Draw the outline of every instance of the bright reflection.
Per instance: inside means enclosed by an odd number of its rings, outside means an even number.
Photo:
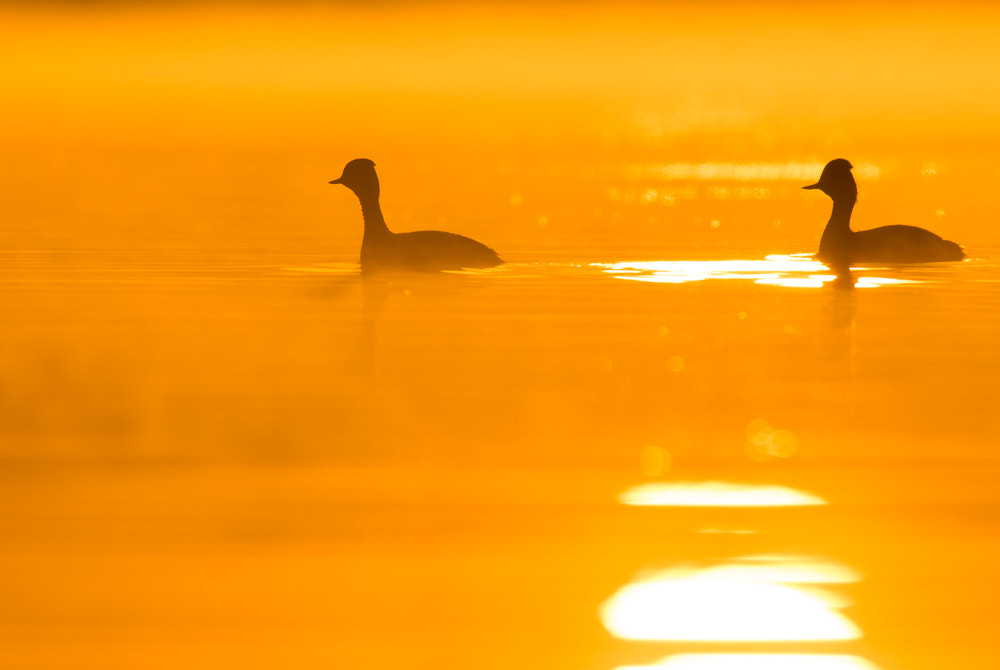
[[[825,282],[833,281],[836,277],[833,275],[811,275],[808,277],[768,277],[756,279],[755,283],[777,285],[795,288],[818,288],[823,286]]]
[[[866,660],[856,656],[833,654],[681,654],[667,657],[654,665],[640,665],[620,666],[614,670],[879,670],[877,666]]]
[[[853,583],[860,580],[858,573],[849,567],[808,557],[759,555],[739,558],[732,563],[702,570],[699,574],[722,580],[753,582],[788,583]]]
[[[823,264],[813,259],[812,254],[796,254],[792,255],[771,255],[762,260],[684,261],[654,261],[593,264],[620,279],[657,283],[682,283],[715,279],[736,279],[751,280],[759,284],[775,285],[798,288],[818,288],[837,279]],[[873,277],[858,277],[855,286],[865,288],[897,284],[920,283],[913,280]]]
[[[671,483],[656,482],[639,485],[631,488],[619,496],[619,501],[625,505],[644,506],[732,507],[757,507],[823,505],[827,502],[816,495],[777,485],[736,484],[723,482]]]
[[[891,278],[867,277],[858,277],[854,287],[860,288],[875,287],[885,285],[905,284],[920,283],[920,282],[912,280],[906,280]]]
[[[607,272],[625,279],[640,281],[664,283],[679,283],[709,279],[779,279],[784,275],[790,273],[814,273],[826,271],[826,267],[806,254],[790,256],[768,256],[766,260],[685,261],[663,261],[627,262],[608,264],[595,264]]]
[[[862,633],[849,619],[834,610],[846,603],[824,591],[759,580],[766,575],[762,573],[747,581],[747,566],[726,566],[720,569],[711,569],[692,572],[675,570],[661,572],[623,587],[602,606],[600,613],[603,624],[611,634],[621,639],[679,641],[789,641],[858,639]],[[792,574],[782,575],[778,566],[770,577],[780,579],[798,577]]]

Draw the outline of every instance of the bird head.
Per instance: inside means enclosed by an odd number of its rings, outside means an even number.
[[[379,197],[379,184],[375,168],[375,164],[372,160],[365,158],[359,158],[351,161],[346,165],[340,178],[329,182],[331,184],[341,184],[347,187],[360,196],[365,195]]]
[[[843,199],[857,199],[857,186],[851,171],[853,166],[845,159],[839,158],[831,161],[825,166],[818,182],[814,184],[803,187],[805,189],[818,189],[822,191],[834,200]]]

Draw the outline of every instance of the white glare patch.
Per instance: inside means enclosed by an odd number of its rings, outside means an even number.
[[[647,483],[630,488],[619,496],[619,501],[625,505],[642,506],[734,507],[761,507],[784,506],[823,505],[827,502],[815,495],[787,487],[775,485],[737,484],[722,482],[698,482],[696,483]]]
[[[700,574],[716,579],[732,581],[782,583],[791,584],[815,584],[854,583],[861,580],[857,572],[847,566],[807,557],[781,556],[771,556],[763,555],[743,557],[727,564],[705,569]]]
[[[681,283],[714,279],[739,279],[765,281],[777,283],[791,274],[809,276],[826,270],[825,266],[812,259],[810,255],[774,255],[762,260],[684,261],[663,261],[629,262],[606,264],[594,264],[606,272],[623,279],[657,283]]]
[[[819,288],[823,286],[824,282],[823,280],[810,277],[806,278],[784,277],[786,278],[775,278],[757,279],[754,283],[763,284],[769,284],[797,288]]]
[[[813,259],[812,254],[795,254],[791,255],[771,255],[762,260],[680,261],[646,261],[592,264],[607,273],[621,279],[654,283],[682,283],[709,280],[739,279],[753,281],[760,284],[799,288],[819,288],[837,279],[825,265]],[[878,277],[857,277],[855,285],[862,288],[913,283],[920,281]],[[860,267],[855,270],[866,270]]]
[[[871,277],[859,277],[855,283],[855,287],[861,288],[882,286],[887,285],[895,285],[921,283],[917,281],[891,278]]]
[[[600,616],[605,628],[616,638],[634,640],[755,642],[777,641],[845,640],[861,638],[861,632],[850,620],[834,609],[843,603],[832,601],[831,594],[779,583],[747,581],[716,576],[707,570],[691,573],[662,573],[654,578],[637,581],[624,586],[601,607]]]

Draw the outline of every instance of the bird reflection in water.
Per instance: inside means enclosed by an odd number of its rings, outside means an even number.
[[[466,271],[449,271],[437,273],[422,273],[406,271],[385,271],[374,273],[362,273],[360,277],[363,299],[360,345],[360,358],[362,369],[369,377],[377,373],[379,332],[385,314],[390,305],[398,305],[410,298],[425,300],[437,295],[450,295],[467,291],[478,284],[477,273]]]
[[[382,278],[366,275],[362,277],[363,298],[364,302],[361,335],[360,358],[362,369],[370,376],[374,375],[376,368],[376,349],[378,324],[390,294],[390,283]]]

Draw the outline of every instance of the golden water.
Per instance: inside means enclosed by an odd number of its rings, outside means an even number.
[[[988,5],[936,7],[773,6],[525,8],[381,5],[374,9],[109,3],[86,7],[4,8],[5,127],[0,240],[0,597],[0,666],[13,668],[262,667],[905,670],[996,665],[1000,407],[1000,243],[991,198],[996,179],[997,12]],[[961,263],[856,268],[847,282],[810,260],[829,212],[829,199],[800,187],[815,180],[827,159],[849,157],[861,190],[855,228],[909,222],[964,244],[971,258]],[[436,228],[467,234],[497,249],[508,264],[488,271],[360,278],[361,213],[351,192],[325,184],[359,155],[376,160],[387,221],[395,231]]]

